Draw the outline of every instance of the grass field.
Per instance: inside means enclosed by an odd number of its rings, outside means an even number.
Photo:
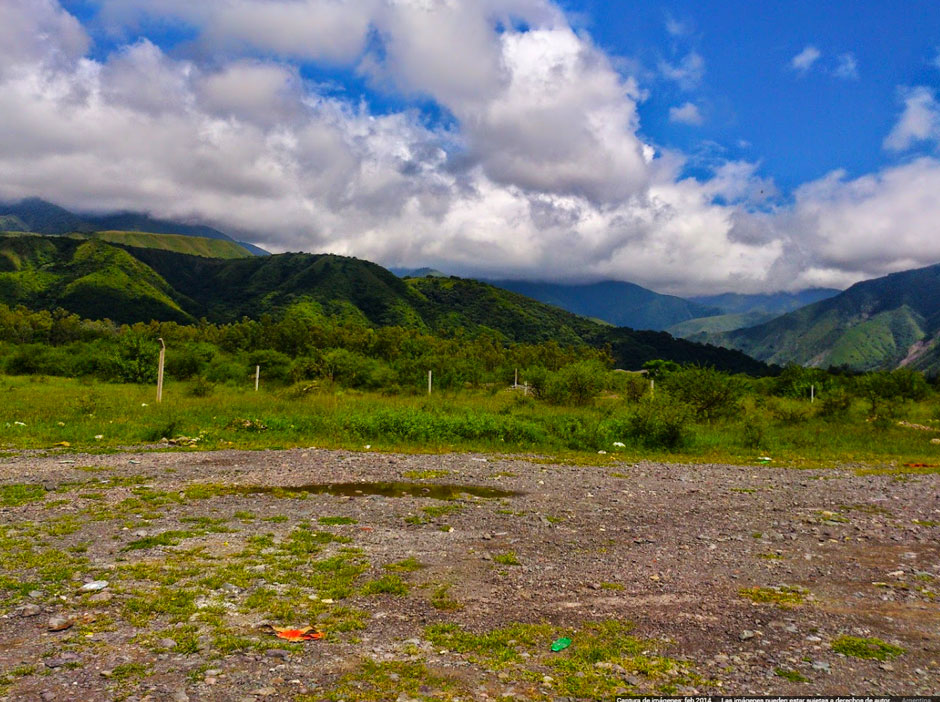
[[[103,451],[185,437],[178,444],[197,449],[237,448],[258,449],[316,446],[362,450],[418,452],[476,451],[535,454],[591,462],[643,459],[702,462],[755,463],[768,456],[774,465],[813,467],[835,464],[871,464],[902,472],[936,472],[940,457],[940,445],[930,441],[940,435],[937,401],[899,404],[891,421],[869,421],[861,400],[836,421],[815,415],[808,401],[780,399],[769,409],[754,397],[747,397],[738,417],[708,422],[683,419],[676,423],[683,439],[671,450],[650,443],[635,419],[649,399],[632,403],[608,394],[587,407],[557,407],[534,401],[514,391],[464,391],[423,396],[368,393],[324,387],[306,391],[293,387],[259,390],[216,386],[204,397],[194,396],[196,385],[168,382],[162,404],[156,404],[153,387],[92,382],[58,378],[0,376],[0,448]],[[921,425],[921,429],[905,426],[901,421]],[[905,467],[906,463],[930,465]]]
[[[145,232],[129,231],[101,231],[95,233],[94,237],[106,241],[141,248],[152,248],[205,257],[227,259],[248,258],[252,256],[246,249],[231,241],[173,234],[157,234]]]

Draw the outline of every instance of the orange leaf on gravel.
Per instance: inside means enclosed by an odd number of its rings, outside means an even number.
[[[314,631],[313,627],[306,627],[298,629],[276,627],[272,625],[271,628],[278,637],[289,641],[296,642],[321,639],[325,636],[322,632]]]

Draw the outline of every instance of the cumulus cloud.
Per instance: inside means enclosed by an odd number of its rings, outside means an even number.
[[[893,151],[903,151],[918,142],[930,140],[940,142],[940,105],[929,88],[923,86],[901,89],[900,94],[904,104],[904,109],[898,121],[885,139],[883,144],[886,149]]]
[[[709,177],[684,177],[685,157],[642,140],[637,112],[641,91],[584,32],[575,32],[557,7],[543,0],[452,2],[445,0],[392,0],[347,4],[332,0],[104,0],[102,17],[113,30],[134,35],[154,19],[187,23],[207,52],[173,58],[145,38],[122,45],[104,59],[87,58],[88,39],[78,23],[52,0],[9,0],[0,7],[0,17],[18,26],[17,42],[0,45],[0,199],[39,196],[78,210],[142,209],[158,216],[206,221],[274,250],[330,251],[405,266],[432,265],[455,273],[578,280],[612,277],[682,294],[738,290],[747,292],[849,282],[902,265],[929,263],[940,256],[932,241],[940,163],[927,158],[853,181],[838,173],[799,189],[793,205],[778,205],[775,185],[751,162],[717,162]],[[427,95],[455,118],[444,126],[429,126],[416,111],[372,113],[367,104],[346,100],[303,80],[296,57],[339,62],[398,93]],[[694,52],[670,70],[677,82],[700,80],[705,62]],[[240,21],[264,6],[284,23],[285,35],[276,37],[269,24]],[[290,34],[298,6],[321,9],[315,26]],[[915,119],[895,140],[922,138]],[[215,20],[226,7],[235,13],[228,24]],[[454,71],[455,57],[473,70]],[[344,27],[349,30],[342,38],[325,36]]]
[[[792,58],[790,64],[793,69],[803,73],[807,72],[821,56],[821,52],[814,46],[808,45],[799,53]]]
[[[669,109],[669,122],[678,123],[696,126],[703,124],[704,120],[697,105],[691,102],[687,102],[680,106],[674,106]]]

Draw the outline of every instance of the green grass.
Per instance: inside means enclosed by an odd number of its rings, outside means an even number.
[[[399,596],[407,595],[409,589],[408,584],[396,575],[388,574],[364,584],[360,590],[361,594],[365,595],[388,594]]]
[[[422,563],[412,556],[405,559],[384,566],[385,569],[392,572],[413,572],[421,569],[425,567]]]
[[[763,604],[773,604],[782,608],[786,608],[803,604],[807,600],[808,590],[795,586],[782,585],[773,587],[752,587],[739,590],[740,595],[756,603]]]
[[[0,486],[0,505],[5,506],[16,506],[35,501],[42,500],[45,495],[46,491],[42,485],[24,484],[11,484]]]
[[[797,671],[796,671],[779,667],[774,669],[774,674],[791,682],[807,682],[810,680]]]
[[[512,392],[476,390],[442,393],[430,398],[328,389],[300,396],[275,388],[254,393],[250,387],[236,388],[220,385],[210,397],[189,397],[184,383],[166,382],[163,404],[155,404],[151,386],[89,383],[68,379],[0,375],[0,449],[43,449],[67,440],[71,451],[109,452],[123,446],[150,443],[168,428],[175,435],[204,436],[193,451],[225,448],[266,449],[315,446],[361,450],[365,443],[380,451],[429,452],[465,451],[540,454],[579,464],[610,465],[613,461],[656,460],[752,464],[758,455],[772,455],[774,467],[829,467],[846,463],[864,464],[859,470],[898,475],[936,474],[937,467],[909,467],[904,463],[938,463],[936,451],[920,433],[894,426],[879,430],[866,421],[863,403],[837,423],[814,417],[795,426],[768,421],[764,441],[758,451],[743,444],[741,427],[763,409],[747,407],[748,417],[689,424],[690,441],[678,451],[648,448],[624,435],[633,404],[605,398],[588,407],[558,407],[535,402],[519,404]],[[928,402],[907,405],[906,416],[912,421],[926,421],[935,409]],[[266,431],[244,431],[235,420],[252,416],[266,427]],[[628,445],[615,454],[597,455],[621,439]],[[40,498],[35,486],[30,494]]]
[[[905,649],[885,642],[877,638],[863,638],[851,636],[841,636],[831,642],[831,649],[835,652],[851,657],[884,661],[901,655],[905,653]]]
[[[521,565],[521,563],[518,559],[514,551],[509,551],[507,552],[493,556],[493,561],[498,564],[516,566]]]
[[[251,256],[250,252],[233,242],[225,240],[191,236],[170,234],[158,234],[134,231],[101,231],[94,234],[94,238],[101,239],[108,242],[141,248],[152,248],[205,257],[226,259],[247,258]]]
[[[356,519],[340,516],[334,516],[332,517],[319,517],[317,521],[319,524],[326,525],[350,525],[359,523]]]

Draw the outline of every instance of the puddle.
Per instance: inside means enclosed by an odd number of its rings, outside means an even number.
[[[468,495],[480,498],[498,498],[518,496],[520,492],[473,485],[432,484],[405,482],[347,482],[345,483],[319,483],[297,486],[279,486],[275,487],[255,486],[240,487],[238,491],[244,494],[288,493],[330,494],[336,496],[352,497],[374,495],[397,498],[408,496],[429,498],[441,500],[453,500]]]

